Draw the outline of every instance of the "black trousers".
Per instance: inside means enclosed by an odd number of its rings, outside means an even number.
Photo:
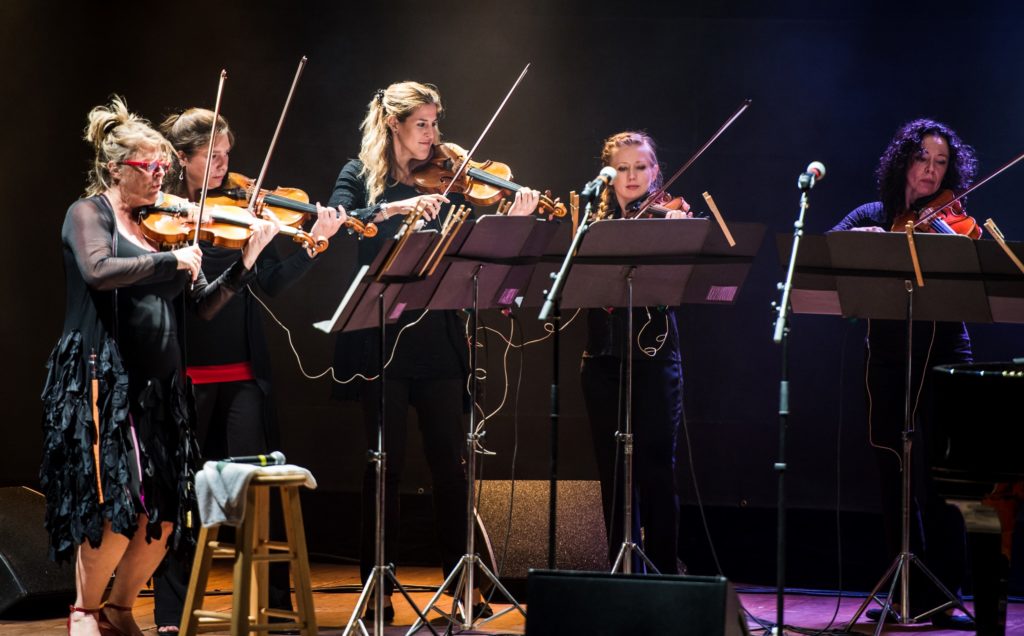
[[[409,408],[415,409],[433,485],[433,500],[436,528],[445,576],[454,568],[465,551],[467,482],[463,451],[466,437],[462,422],[462,410],[464,386],[462,379],[387,378],[385,393],[385,425],[384,448],[386,456],[385,495],[385,564],[396,562],[400,538],[399,527],[400,520],[399,491],[406,458]],[[363,480],[360,573],[365,583],[375,565],[376,465],[369,462]],[[372,450],[377,448],[379,415],[380,383],[368,385],[363,401],[364,423],[368,445]],[[393,585],[386,583],[385,594],[391,594]]]
[[[194,385],[197,413],[197,434],[204,458],[215,459],[231,456],[251,455],[269,452],[265,415],[265,395],[254,380]],[[153,576],[154,594],[154,619],[158,626],[180,624],[191,571],[192,563],[168,556]],[[269,591],[271,608],[291,609],[288,563],[271,563],[269,567]],[[284,531],[279,498],[275,493],[271,498],[270,525],[271,537],[283,539]],[[228,540],[222,527],[219,538]]]
[[[680,363],[634,358],[632,403],[633,461],[633,538],[662,574],[678,574],[679,506],[675,470],[676,441],[682,414],[682,371]],[[583,359],[581,378],[603,497],[603,507],[608,533],[610,562],[614,563],[623,543],[623,495],[624,491],[623,456],[615,435],[624,419],[625,397],[621,359],[608,357]],[[644,572],[642,561],[634,558],[633,572]]]

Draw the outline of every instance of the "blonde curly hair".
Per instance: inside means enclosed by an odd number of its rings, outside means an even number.
[[[391,84],[387,89],[377,91],[369,103],[367,113],[360,127],[363,133],[359,158],[363,165],[359,176],[365,179],[367,184],[367,206],[374,205],[385,189],[387,180],[393,167],[394,156],[393,139],[387,123],[389,117],[394,117],[400,122],[404,121],[420,106],[431,104],[436,105],[439,117],[443,111],[440,95],[436,86],[410,81]]]
[[[88,181],[85,193],[86,197],[98,195],[112,188],[116,182],[110,173],[110,165],[119,163],[142,151],[155,149],[161,151],[168,162],[173,154],[172,145],[158,132],[152,127],[149,121],[129,111],[123,97],[113,94],[109,104],[95,107],[89,113],[87,117],[88,122],[84,132],[84,139],[93,145],[95,153],[88,175]]]

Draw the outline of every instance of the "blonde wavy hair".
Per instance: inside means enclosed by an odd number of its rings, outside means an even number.
[[[647,146],[654,166],[659,166],[656,151],[656,145],[653,139],[644,132],[636,131],[624,131],[612,135],[604,141],[601,154],[601,161],[603,166],[611,166],[612,156],[615,151],[623,147],[634,146]],[[608,206],[613,195],[613,190],[610,186],[602,191],[598,209],[598,218],[604,218],[608,213]],[[658,189],[663,182],[663,176],[659,168],[657,176],[652,184],[653,188]]]
[[[159,126],[159,130],[167,139],[176,151],[190,158],[209,144],[214,112],[204,108],[190,108],[182,112],[168,116]],[[166,174],[164,181],[165,189],[172,194],[187,196],[187,188],[181,177],[183,167],[175,153],[174,168]],[[218,115],[217,124],[217,135],[226,134],[231,148],[235,143],[235,136],[227,121],[222,115]]]
[[[95,107],[89,113],[87,117],[88,122],[84,132],[84,139],[93,145],[95,153],[88,175],[88,182],[85,191],[86,196],[98,195],[113,187],[116,183],[110,172],[110,165],[119,163],[130,158],[141,151],[156,149],[162,152],[168,161],[174,153],[170,143],[152,127],[149,121],[129,111],[123,97],[113,94],[109,104]]]
[[[394,152],[392,135],[387,123],[389,117],[394,117],[400,122],[404,121],[420,106],[431,104],[436,105],[439,117],[443,111],[440,95],[436,86],[410,81],[391,84],[387,89],[377,91],[369,103],[367,113],[360,127],[363,134],[359,158],[363,165],[360,175],[367,182],[367,206],[374,205],[385,189],[387,180],[393,167]]]

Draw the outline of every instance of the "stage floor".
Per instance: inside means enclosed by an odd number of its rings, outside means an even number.
[[[340,635],[357,601],[359,588],[358,569],[353,565],[313,563],[312,568],[314,598],[320,634]],[[784,619],[787,625],[813,630],[831,626],[836,629],[843,627],[863,599],[859,597],[839,599],[837,595],[786,594]],[[399,579],[421,607],[427,603],[442,581],[439,569],[422,567],[402,567]],[[0,620],[0,634],[7,636],[55,636],[66,633],[66,614],[58,617],[36,620]],[[765,622],[774,622],[776,615],[776,598],[773,590],[751,591],[738,584],[740,601],[748,613]],[[204,609],[225,610],[230,607],[230,572],[226,564],[215,564]],[[470,632],[488,634],[525,634],[525,618],[513,611]],[[384,630],[388,636],[404,634],[415,618],[413,610],[396,595],[396,620]],[[136,605],[136,618],[141,628],[148,634],[157,634],[153,621],[153,599],[145,594]],[[1024,634],[1024,603],[1009,603],[1006,634]],[[885,633],[926,633],[932,636],[951,636],[965,632],[934,629],[929,623],[925,625],[887,628]],[[872,634],[875,626],[863,619],[854,629],[855,633]],[[752,634],[765,633],[755,621],[749,620]],[[494,603],[495,610],[511,606]],[[443,625],[435,623],[439,633],[443,633]],[[423,629],[419,634],[430,634],[429,630]]]

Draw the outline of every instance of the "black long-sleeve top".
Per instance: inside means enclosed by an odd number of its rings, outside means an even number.
[[[270,356],[260,312],[255,300],[247,288],[243,287],[238,295],[227,303],[216,316],[208,320],[200,320],[193,316],[188,316],[187,365],[192,366],[220,365],[247,361],[251,363],[254,377],[264,393],[269,393],[271,370]],[[310,270],[315,261],[305,250],[299,249],[283,259],[276,247],[272,244],[266,247],[257,258],[251,279],[266,294],[274,296],[298,280]],[[202,269],[207,277],[215,277],[227,270],[238,257],[238,250],[201,243],[203,254]]]
[[[632,353],[634,361],[649,360],[676,362],[681,361],[680,346],[675,308],[669,307],[634,307],[633,312],[633,322]],[[583,357],[607,357],[626,358],[626,347],[629,336],[627,329],[627,312],[625,308],[588,309],[587,336]],[[622,218],[617,202],[613,200],[610,204],[609,218]]]
[[[914,358],[924,360],[931,345],[930,365],[972,361],[970,338],[964,322],[935,322],[934,345],[931,344],[931,322],[914,321],[923,326],[914,328]],[[904,365],[906,357],[906,322],[897,320],[872,320],[868,343],[870,348],[872,364],[895,365]],[[863,227],[880,227],[887,230],[891,227],[894,215],[884,209],[882,202],[876,201],[861,205],[849,213],[829,231],[840,231]]]
[[[432,311],[417,324],[404,332],[386,375],[393,378],[415,378],[419,377],[446,378],[464,377],[468,372],[468,350],[462,324],[455,311]],[[376,328],[340,333],[336,343],[335,372],[339,378],[349,378],[354,372],[373,376],[379,371],[379,333]],[[376,207],[368,205],[368,193],[365,180],[360,174],[363,164],[357,160],[351,160],[340,170],[328,206],[343,205],[349,215],[366,220],[375,215]],[[357,261],[359,265],[370,264],[388,237],[393,236],[401,224],[404,216],[397,214],[378,224],[378,236],[359,241]],[[386,187],[378,202],[405,200],[420,195],[412,186],[394,182]],[[420,316],[423,310],[406,310],[394,325],[386,327],[386,352],[394,351],[394,339],[399,330]],[[358,394],[337,385],[336,397],[351,398]],[[463,202],[461,195],[448,196],[452,204],[458,205]],[[437,220],[443,222],[451,206],[445,205]]]

